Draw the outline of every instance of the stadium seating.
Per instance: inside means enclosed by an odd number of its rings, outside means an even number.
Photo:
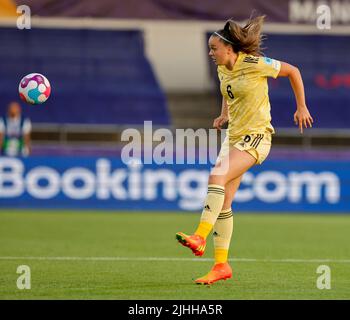
[[[19,30],[11,28],[0,28],[0,41],[3,45],[0,51],[0,113],[4,113],[8,101],[19,98],[17,90],[20,79],[25,75],[32,72],[38,72],[44,74],[52,84],[52,95],[44,107],[34,107],[28,110],[33,122],[54,123],[117,124],[143,124],[143,120],[151,120],[156,124],[169,125],[169,117],[165,97],[156,79],[150,64],[145,56],[142,32],[135,30],[118,31],[79,29],[43,29]]]
[[[350,62],[345,53],[350,51],[350,43],[347,36],[303,35],[283,35],[269,34],[266,43],[267,48],[266,53],[267,55],[290,63],[299,67],[303,77],[305,87],[307,104],[316,121],[315,128],[340,128],[349,129],[350,109],[350,80],[346,81],[346,77],[350,78]],[[280,79],[277,83],[271,85],[270,95],[272,106],[272,116],[278,123],[280,127],[286,127],[291,126],[289,114],[286,110],[294,110],[295,106],[295,100],[288,80],[284,79]],[[333,81],[339,76],[340,81]],[[323,83],[318,79],[325,79]]]

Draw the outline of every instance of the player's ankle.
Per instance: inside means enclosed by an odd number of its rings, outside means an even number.
[[[207,237],[211,231],[213,227],[213,225],[207,222],[205,222],[201,221],[197,229],[194,234],[195,235],[201,236],[205,241]]]

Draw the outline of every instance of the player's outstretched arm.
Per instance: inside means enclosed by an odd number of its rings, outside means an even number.
[[[308,127],[312,127],[313,120],[306,105],[305,99],[305,95],[303,81],[299,69],[296,67],[284,62],[281,62],[281,68],[278,77],[288,77],[290,81],[295,97],[297,105],[297,109],[294,115],[294,120],[295,124],[299,126],[301,134],[303,132],[303,127],[307,128]]]
[[[222,100],[222,108],[220,116],[214,119],[213,126],[215,128],[219,130],[221,130],[221,127],[229,120],[228,113],[228,106],[224,97]]]

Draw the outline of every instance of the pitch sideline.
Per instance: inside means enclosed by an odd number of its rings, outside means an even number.
[[[169,257],[95,257],[53,256],[44,257],[42,256],[0,256],[0,260],[25,260],[48,261],[107,261],[111,262],[116,261],[141,261],[150,262],[175,261],[183,262],[187,261],[196,262],[204,262],[213,261],[213,259],[207,258],[191,258]],[[297,259],[293,258],[283,259],[267,259],[245,258],[232,258],[228,261],[237,262],[247,262],[280,263],[342,263],[346,264],[350,263],[350,259]]]

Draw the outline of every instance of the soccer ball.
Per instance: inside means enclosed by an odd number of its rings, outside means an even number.
[[[41,74],[37,73],[31,73],[22,78],[19,85],[19,94],[21,99],[26,102],[30,104],[41,104],[45,102],[49,98],[51,91],[51,87],[49,82],[47,78]]]

